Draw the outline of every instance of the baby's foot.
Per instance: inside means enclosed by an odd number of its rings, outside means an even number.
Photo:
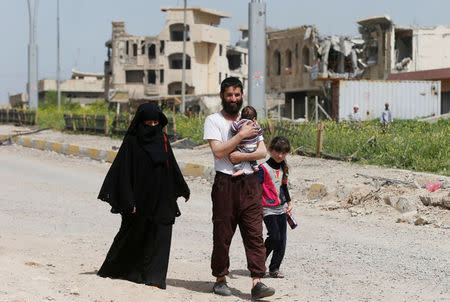
[[[232,173],[232,177],[236,177],[242,175],[243,174],[243,170],[237,170],[233,175]]]

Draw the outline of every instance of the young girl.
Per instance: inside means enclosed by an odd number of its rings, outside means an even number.
[[[258,178],[263,185],[262,203],[263,207],[263,216],[264,222],[268,231],[268,236],[265,241],[266,253],[266,260],[273,251],[269,269],[269,275],[274,278],[284,278],[284,276],[279,270],[282,261],[285,253],[286,243],[286,234],[287,222],[286,211],[291,211],[293,207],[287,187],[288,169],[285,159],[287,154],[290,150],[290,142],[286,137],[276,136],[270,143],[268,149],[271,158],[266,162],[260,165],[260,169],[257,173]]]

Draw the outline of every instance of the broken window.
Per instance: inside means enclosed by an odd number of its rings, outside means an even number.
[[[170,69],[182,69],[182,53],[176,53],[169,56],[169,63]],[[190,69],[190,56],[186,55],[186,69]]]
[[[298,43],[296,43],[295,50],[295,56],[297,60],[298,58]]]
[[[164,54],[164,50],[165,42],[166,41],[162,40],[160,42],[160,54]]]
[[[126,83],[141,83],[141,85],[144,81],[144,71],[142,70],[129,70],[125,72],[126,76]]]
[[[412,59],[412,30],[396,30],[395,33],[395,47],[396,63],[398,63],[407,58]]]
[[[133,56],[137,56],[137,51],[138,47],[136,43],[134,43],[133,46]]]
[[[145,55],[145,41],[141,41],[141,54],[144,55]]]
[[[160,71],[160,83],[164,83],[164,71],[162,68]]]
[[[130,54],[129,53],[129,41],[126,41],[126,55]]]
[[[170,25],[170,37],[171,41],[183,41],[183,29],[184,25],[181,23],[176,23],[178,24],[174,24]],[[190,41],[189,27],[190,26],[186,25],[186,41]]]
[[[168,91],[169,95],[180,95],[182,91],[181,92],[182,84],[181,82],[173,82],[168,85]],[[194,92],[194,87],[190,87],[186,84],[185,83],[185,88],[186,94],[193,94]]]
[[[273,60],[274,72],[276,75],[280,75],[281,73],[281,55],[279,51],[275,51],[274,55],[273,56]]]
[[[302,55],[302,61],[303,65],[311,66],[309,65],[311,65],[310,58],[310,51],[308,47],[306,45],[304,48],[303,46]]]
[[[154,59],[156,56],[156,49],[155,51],[156,47],[155,44],[151,44],[149,47],[148,56],[149,59]]]
[[[235,70],[241,67],[242,62],[241,61],[241,53],[232,50],[228,50],[227,53],[228,66],[230,70]]]
[[[287,74],[291,74],[292,70],[292,53],[289,49],[288,51],[287,49],[285,57],[286,59],[285,73]]]
[[[156,84],[156,71],[154,70],[147,70],[148,84]]]

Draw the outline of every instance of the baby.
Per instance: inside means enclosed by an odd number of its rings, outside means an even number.
[[[255,152],[257,148],[257,144],[260,139],[259,139],[263,132],[262,128],[258,125],[257,121],[257,113],[255,109],[251,106],[247,106],[242,109],[241,116],[241,120],[233,122],[230,129],[233,136],[237,134],[240,130],[243,125],[248,124],[252,124],[258,127],[258,131],[257,135],[242,140],[235,150],[246,153],[250,153]],[[244,174],[243,169],[245,162],[241,162],[234,165],[234,172],[233,177],[238,176]],[[257,162],[254,160],[249,163],[255,171],[259,170]]]

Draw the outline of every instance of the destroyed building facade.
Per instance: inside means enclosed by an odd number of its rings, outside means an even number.
[[[335,116],[338,109],[332,100],[337,98],[332,95],[338,93],[338,86],[339,80],[367,79],[372,80],[387,80],[390,74],[428,70],[450,67],[450,26],[425,27],[405,26],[395,25],[387,14],[358,20],[360,37],[336,36],[321,36],[315,26],[304,26],[273,32],[267,34],[267,83],[266,90],[267,94],[280,93],[284,94],[285,100],[285,116],[300,118],[304,117],[306,110],[305,97],[317,96],[323,101],[322,105],[330,115]],[[294,101],[294,115],[291,114],[292,101]]]
[[[410,72],[446,68],[450,67],[450,54],[448,50],[450,46],[450,27],[441,25],[433,27],[402,26],[394,24],[389,16],[385,15],[381,15],[358,20],[359,30],[365,43],[364,49],[365,69],[364,78],[369,79],[387,79],[390,73]]]
[[[114,95],[115,91],[126,92],[130,101],[160,95],[181,95],[183,40],[183,7],[164,7],[160,9],[166,14],[166,22],[162,31],[157,36],[136,36],[127,34],[124,21],[112,21],[112,38],[105,43],[108,50],[108,58],[105,64],[105,72],[106,80],[105,91],[106,99],[110,100]],[[230,45],[230,31],[218,27],[222,18],[229,18],[231,15],[211,9],[200,7],[187,7],[186,14],[186,94],[204,95],[217,93],[220,89],[220,81],[229,76],[234,76],[240,78],[246,87],[248,81],[247,76],[248,50],[243,47]]]

